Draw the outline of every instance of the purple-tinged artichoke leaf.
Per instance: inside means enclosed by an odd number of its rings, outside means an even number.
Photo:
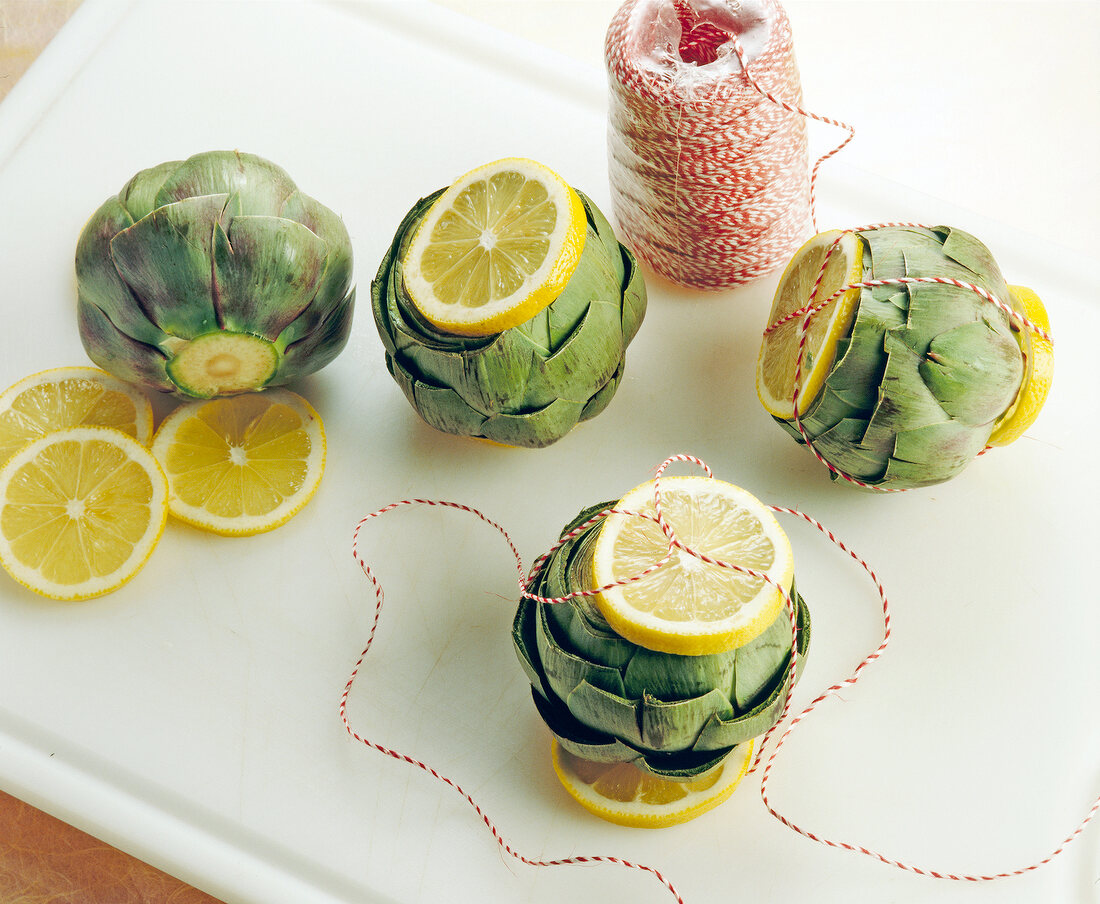
[[[286,171],[272,162],[256,155],[234,151],[211,151],[195,155],[178,165],[161,187],[155,205],[161,206],[200,196],[219,194],[240,194],[243,215],[277,216],[284,202],[297,188]]]
[[[212,298],[212,248],[214,227],[221,217],[228,196],[222,194],[190,198],[160,207],[130,227],[117,234],[111,242],[111,253],[118,271],[142,303],[151,320],[170,335],[188,339],[216,330],[220,327]]]
[[[215,224],[213,249],[214,271],[214,298],[220,324],[224,329],[255,334],[275,342],[290,323],[300,316],[316,294],[325,266],[325,243],[304,226],[291,220],[261,216],[238,216],[231,220],[227,237],[220,224]]]
[[[285,349],[278,379],[282,382],[304,374],[315,372],[333,361],[346,345],[351,331],[356,293],[354,288],[338,307],[332,310],[327,318],[310,333]]]
[[[336,213],[313,198],[298,191],[291,195],[285,203],[280,216],[299,222],[325,242],[328,250],[327,259],[328,265],[319,295],[326,298],[344,298],[351,284],[353,265],[352,245],[345,223]]]
[[[78,327],[86,352],[94,363],[123,379],[136,384],[149,386],[164,392],[172,392],[174,387],[167,375],[165,367],[166,359],[156,348],[136,341],[117,329],[105,313],[95,305],[80,298],[78,302]]]
[[[96,306],[110,319],[113,326],[138,342],[156,346],[167,338],[164,332],[149,320],[137,299],[117,271],[110,254],[110,241],[117,233],[133,225],[133,220],[117,198],[111,198],[96,211],[82,230],[76,247],[75,262],[79,299],[83,302]]]

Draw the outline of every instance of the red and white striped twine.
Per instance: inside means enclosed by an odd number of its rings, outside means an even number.
[[[403,506],[422,505],[457,509],[473,515],[499,532],[515,557],[520,596],[542,603],[557,604],[577,596],[592,596],[603,590],[640,580],[670,560],[677,549],[710,564],[758,577],[776,586],[784,596],[791,632],[791,656],[788,668],[789,688],[780,717],[761,739],[750,772],[757,771],[774,736],[786,722],[791,705],[798,663],[796,610],[789,592],[765,573],[738,564],[715,559],[681,542],[661,511],[660,479],[668,467],[677,462],[693,463],[712,477],[711,469],[701,460],[689,454],[677,454],[666,459],[655,471],[653,515],[608,507],[560,539],[551,551],[537,558],[530,572],[525,573],[521,555],[505,529],[478,510],[460,503],[418,498],[398,501],[366,515],[354,528],[352,554],[375,589],[376,604],[369,636],[341,694],[339,708],[342,723],[350,736],[371,749],[421,769],[458,792],[475,811],[502,849],[519,862],[532,866],[552,866],[594,863],[608,863],[649,873],[682,904],[685,900],[672,882],[657,868],[611,855],[578,855],[548,860],[527,857],[509,844],[484,810],[461,785],[420,760],[362,736],[352,728],[347,715],[348,698],[366,656],[374,642],[384,598],[383,588],[358,549],[361,530],[369,521]],[[529,588],[552,552],[599,520],[613,513],[649,518],[660,525],[668,540],[668,552],[657,562],[636,575],[601,587],[576,591],[561,597],[545,598],[531,592]],[[800,518],[818,530],[862,568],[874,584],[880,600],[883,619],[883,641],[855,667],[851,675],[823,691],[791,719],[776,740],[762,772],[760,794],[767,811],[781,823],[805,838],[832,847],[863,854],[891,866],[927,877],[968,882],[982,882],[1024,875],[1049,863],[1080,835],[1100,810],[1100,795],[1074,830],[1046,857],[1029,865],[997,873],[961,875],[911,865],[858,844],[832,840],[803,828],[778,811],[768,799],[768,784],[775,759],[794,728],[823,701],[856,684],[866,668],[881,657],[890,642],[891,620],[886,590],[870,565],[820,522],[797,509],[767,505],[771,511]]]
[[[914,223],[879,223],[841,231],[828,247],[821,263],[817,277],[805,304],[770,324],[764,330],[765,336],[794,319],[801,318],[793,384],[793,420],[809,451],[837,477],[862,488],[879,492],[903,492],[908,488],[873,485],[847,473],[826,459],[816,448],[801,418],[801,404],[803,365],[811,320],[817,314],[827,309],[840,297],[851,289],[914,284],[934,284],[947,285],[971,291],[1003,312],[1022,329],[1027,330],[1053,345],[1052,335],[983,287],[953,278],[933,276],[872,279],[843,285],[822,301],[815,301],[829,263],[845,234],[855,234],[886,228],[906,228],[931,229],[935,227]]]
[[[610,23],[604,47],[610,87],[608,143],[609,180],[617,222],[624,241],[654,270],[675,283],[703,289],[721,289],[751,281],[780,267],[816,226],[814,208],[819,166],[847,145],[855,133],[850,125],[804,110],[789,21],[778,0],[758,0],[729,6],[741,35],[727,19],[719,26],[701,16],[697,0],[626,0]],[[849,133],[841,143],[808,167],[807,118],[842,128]],[[766,31],[754,56],[746,52],[741,36]]]

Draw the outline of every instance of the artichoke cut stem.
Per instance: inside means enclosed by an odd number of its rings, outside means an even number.
[[[275,346],[266,339],[251,334],[226,331],[218,331],[199,336],[178,346],[166,367],[168,375],[181,392],[196,398],[211,398],[216,396],[260,390],[273,378],[278,368],[280,356]]]

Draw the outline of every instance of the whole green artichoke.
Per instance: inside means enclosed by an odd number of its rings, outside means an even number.
[[[84,346],[92,361],[123,379],[185,397],[206,398],[278,385],[321,368],[335,358],[347,342],[353,313],[352,254],[348,233],[338,215],[301,192],[283,169],[258,156],[232,151],[211,151],[141,171],[93,214],[81,233],[76,250],[79,326]]]
[[[850,330],[837,344],[835,360],[822,388],[800,417],[816,452],[840,471],[875,488],[902,489],[936,484],[957,475],[985,447],[993,431],[1020,391],[1025,364],[1018,330],[1004,311],[969,289],[935,282],[862,288]],[[984,288],[1001,301],[1019,309],[990,250],[975,237],[957,228],[893,226],[856,232],[863,245],[863,281],[916,277],[945,277]],[[799,443],[806,442],[794,420],[776,419]]]
[[[724,760],[734,746],[766,732],[780,717],[789,687],[791,631],[786,609],[752,642],[726,653],[692,656],[655,652],[636,645],[613,632],[588,598],[578,597],[552,605],[521,599],[513,625],[513,641],[519,658],[531,682],[534,700],[540,715],[565,750],[594,762],[628,762],[661,777],[684,778],[701,775]],[[591,585],[587,565],[599,522],[562,545],[546,560],[531,590],[541,597],[556,598]],[[797,612],[798,666],[803,662],[810,640],[810,614],[800,595],[791,589]],[[562,532],[563,537],[614,502],[584,509]]]
[[[372,283],[372,304],[376,325],[383,343],[388,369],[420,416],[431,426],[448,433],[485,438],[512,446],[543,447],[557,441],[578,423],[599,414],[611,400],[623,375],[626,348],[642,323],[647,299],[645,284],[631,252],[619,243],[609,223],[592,201],[579,192],[587,218],[587,233],[582,256],[565,290],[541,312],[523,324],[486,337],[465,337],[438,332],[418,313],[403,284],[400,266],[420,222],[442,190],[419,201],[403,219]]]

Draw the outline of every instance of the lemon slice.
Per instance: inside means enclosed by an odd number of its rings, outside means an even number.
[[[274,389],[218,399],[184,403],[164,420],[153,439],[152,451],[167,475],[170,486],[169,511],[174,517],[207,531],[227,535],[249,535],[268,531],[285,523],[312,498],[322,479],[327,448],[321,418],[305,399],[288,390]]]
[[[717,479],[687,476],[660,479],[662,513],[682,543],[710,557],[765,573],[773,582],[709,563],[676,549],[670,562],[642,579],[606,590],[594,597],[596,605],[614,631],[634,643],[655,651],[692,655],[716,653],[740,647],[757,637],[780,613],[784,599],[779,587],[790,588],[793,576],[793,555],[789,541],[771,512],[747,491]],[[637,575],[666,555],[668,542],[659,525],[648,518],[613,513],[604,520],[593,548],[592,570],[597,587]],[[615,508],[654,514],[653,482],[647,482],[628,493]]]
[[[53,432],[21,448],[0,470],[0,564],[20,583],[39,594],[61,600],[85,599],[111,592],[133,577],[145,564],[161,536],[167,514],[167,481],[149,451],[134,439],[114,429],[102,427],[75,427]]]
[[[779,323],[786,317],[810,304],[823,303],[842,287],[862,281],[862,244],[854,233],[834,230],[814,236],[796,252],[780,278],[768,323],[780,325],[765,333],[758,358],[756,379],[757,393],[765,409],[775,417],[787,420],[794,418],[795,373],[804,314]],[[800,375],[799,410],[803,412],[820,390],[834,362],[837,342],[849,331],[860,290],[853,288],[838,297],[828,307],[813,314],[809,322]],[[810,300],[827,254],[828,260],[822,281]]]
[[[1025,328],[1018,328],[1015,333],[1025,355],[1025,369],[1018,397],[995,428],[988,441],[989,446],[1004,446],[1018,439],[1034,422],[1046,401],[1053,379],[1054,355],[1051,341]],[[1010,286],[1010,290],[1023,314],[1029,321],[1049,334],[1050,330],[1048,314],[1039,296],[1028,287]]]
[[[579,196],[561,177],[537,161],[521,158],[507,158],[482,166],[462,176],[437,199],[418,228],[402,264],[402,278],[413,303],[428,322],[443,332],[470,336],[489,335],[518,325],[534,317],[563,291],[581,258],[588,222]]]
[[[149,399],[141,390],[97,368],[76,366],[52,369],[29,375],[0,394],[0,464],[24,445],[50,432],[74,426],[106,426],[121,430],[147,446],[152,435],[153,415]]]
[[[710,810],[729,798],[749,769],[755,744],[751,739],[735,747],[723,762],[700,776],[682,780],[675,780],[653,775],[631,764],[590,762],[567,751],[553,738],[551,746],[552,763],[557,776],[569,794],[590,812],[616,824],[642,828],[658,828],[684,823]]]

